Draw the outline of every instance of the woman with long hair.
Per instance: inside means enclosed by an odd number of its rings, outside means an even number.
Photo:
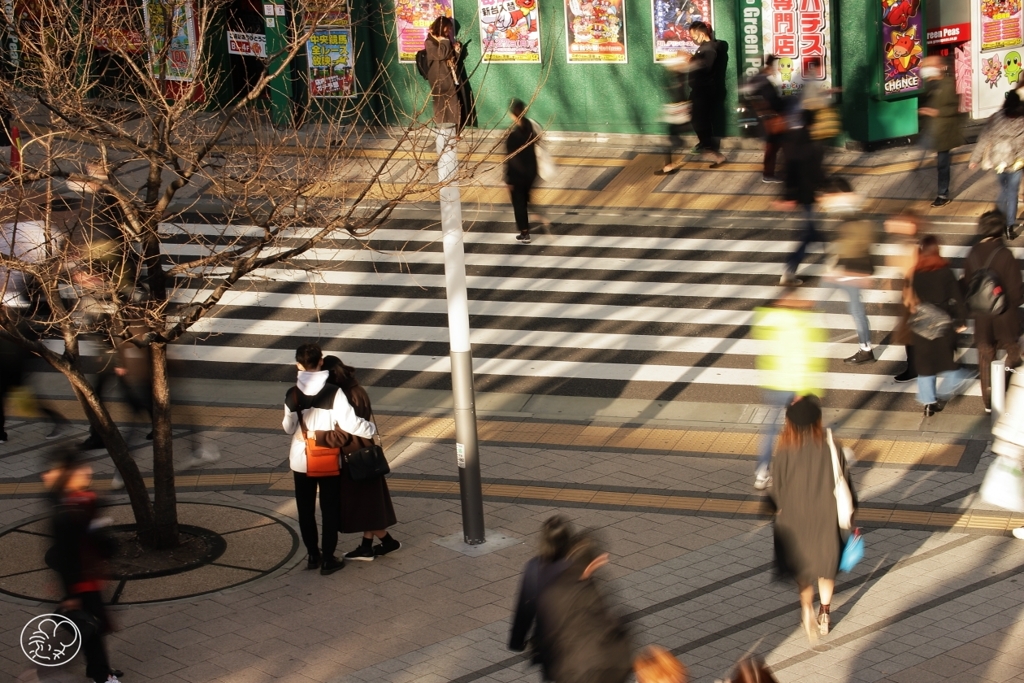
[[[402,544],[390,535],[386,528],[398,523],[385,477],[381,476],[359,481],[353,480],[343,460],[340,479],[340,510],[339,533],[362,533],[362,541],[358,547],[344,556],[346,560],[369,561],[399,549]],[[354,368],[348,366],[335,356],[324,356],[322,369],[329,372],[329,382],[340,388],[358,416],[370,422],[373,414],[369,397],[356,378]],[[341,437],[338,443],[331,442],[326,445],[342,448],[344,454],[370,445],[361,438],[345,433],[338,434],[337,430],[331,434]],[[374,537],[381,541],[373,547]]]
[[[1024,167],[1024,107],[1018,89],[1006,94],[1002,108],[990,117],[976,144],[968,165],[972,170],[979,165],[986,170],[995,170],[999,184],[1000,190],[996,203],[997,208],[1004,213],[1006,222],[1005,235],[1008,240],[1015,239],[1014,228],[1017,218],[1018,194]]]
[[[634,671],[636,675],[637,683],[688,683],[688,670],[671,652],[657,645],[650,645],[643,649],[634,662]]]
[[[781,574],[794,576],[799,589],[802,625],[811,641],[830,632],[830,605],[843,545],[838,518],[837,502],[834,492],[836,477],[832,462],[833,447],[845,480],[850,483],[848,468],[841,448],[823,428],[821,407],[817,397],[810,394],[797,400],[787,408],[785,423],[778,440],[773,462],[773,486],[769,492],[776,507],[774,526],[777,560]],[[813,609],[816,582],[821,606],[816,617]]]
[[[434,113],[433,122],[438,125],[459,125],[461,120],[461,109],[458,97],[457,65],[463,44],[455,40],[454,20],[445,16],[439,16],[431,23],[424,45],[427,57],[427,79],[430,84]]]

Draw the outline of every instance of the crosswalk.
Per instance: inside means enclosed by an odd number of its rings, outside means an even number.
[[[758,375],[753,362],[764,347],[748,335],[754,309],[777,296],[785,256],[796,247],[788,228],[719,228],[559,225],[527,246],[516,244],[509,223],[476,223],[465,238],[474,361],[479,390],[723,401],[756,400]],[[294,375],[294,346],[312,339],[359,369],[365,383],[439,388],[447,385],[447,326],[440,230],[425,221],[400,220],[363,242],[344,238],[309,251],[288,265],[260,271],[225,296],[213,314],[199,321],[170,354],[191,375],[287,379]],[[864,291],[879,363],[852,368],[841,361],[855,351],[855,336],[844,296],[816,279],[825,270],[822,245],[814,245],[800,275],[808,279],[802,293],[816,304],[829,339],[819,351],[829,364],[821,384],[843,404],[883,400],[896,409],[912,409],[913,384],[896,384],[892,379],[905,358],[903,348],[881,344],[899,316],[898,270],[880,266],[875,287]],[[165,227],[169,237],[164,253],[176,260],[202,255],[227,236],[224,225],[189,223]],[[200,279],[183,278],[174,298],[180,303],[202,301],[212,290]],[[954,244],[943,251],[958,266],[968,247]],[[878,255],[894,255],[902,246],[880,243]],[[245,235],[247,229],[232,227],[231,236]],[[967,350],[963,359],[973,363],[974,352]]]

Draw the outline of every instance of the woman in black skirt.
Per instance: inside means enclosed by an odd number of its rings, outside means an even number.
[[[361,481],[354,481],[343,462],[341,472],[341,511],[339,533],[363,533],[362,542],[358,547],[344,556],[346,560],[369,561],[399,549],[402,545],[387,532],[387,528],[398,523],[386,481],[383,476]],[[357,381],[354,368],[346,365],[337,357],[328,355],[323,358],[322,369],[329,371],[329,382],[341,388],[357,415],[366,420],[371,420],[372,414],[370,399],[363,387]],[[344,454],[372,445],[371,441],[342,432],[335,432],[340,438],[340,442],[329,444],[341,448]],[[374,536],[381,542],[373,547]]]

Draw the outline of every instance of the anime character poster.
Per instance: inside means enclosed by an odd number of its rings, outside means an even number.
[[[415,63],[415,53],[423,49],[430,25],[439,16],[453,17],[452,0],[396,0],[395,6],[396,18],[396,28],[398,40],[399,58],[400,63]]]
[[[653,0],[652,8],[654,36],[654,62],[662,62],[675,57],[681,50],[693,55],[698,46],[690,39],[689,26],[693,21],[701,21],[713,26],[712,9],[712,0]]]
[[[565,0],[567,59],[568,63],[627,63],[625,28],[625,12],[623,0]]]
[[[483,61],[490,62],[523,63],[541,64],[538,0],[478,0],[478,5]]]
[[[778,67],[783,95],[791,95],[800,91],[805,83],[812,80],[827,88],[831,87],[831,37],[829,0],[764,0],[761,22],[764,52],[778,56]],[[812,65],[817,59],[822,67],[816,70]]]
[[[1002,48],[1021,46],[1024,42],[1024,23],[1022,23],[1022,0],[981,0],[980,8],[981,14],[981,51],[1004,49]]]
[[[921,90],[923,86],[923,80],[920,75],[920,65],[924,55],[924,42],[926,38],[923,14],[920,10],[920,0],[882,0],[881,42],[883,54],[881,88],[883,98],[911,95]]]
[[[197,45],[197,30],[191,1],[174,5],[172,24],[173,33],[166,55],[166,71],[162,76],[168,81],[192,82],[195,77],[198,56]],[[157,0],[147,0],[143,6],[151,59],[151,68],[154,75],[160,78],[162,65],[157,62],[157,57],[165,47],[166,36],[165,28],[167,5]]]
[[[306,50],[309,69],[309,81],[310,95],[317,98],[330,97],[349,97],[354,95],[354,60],[352,46],[351,28],[317,27],[307,42]]]

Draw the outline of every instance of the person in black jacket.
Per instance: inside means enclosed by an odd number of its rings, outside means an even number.
[[[516,238],[522,244],[530,244],[529,208],[530,194],[538,176],[537,156],[534,146],[538,139],[538,134],[532,122],[525,116],[526,106],[522,100],[513,99],[510,108],[513,124],[506,139],[505,181],[509,189],[515,220],[519,233]]]
[[[719,55],[716,49],[718,42],[713,39],[710,27],[702,21],[692,22],[690,29],[690,34],[693,41],[698,44],[698,48],[689,61],[689,82],[692,107],[691,116],[691,124],[698,139],[698,151],[710,154],[714,160],[710,168],[717,168],[725,162],[726,158],[720,151],[719,139],[714,134],[716,112],[721,108],[720,104],[724,97],[724,70],[720,58],[725,59],[724,55]]]
[[[96,494],[91,490],[92,471],[88,464],[82,462],[76,449],[66,446],[53,451],[49,468],[42,476],[53,506],[52,523],[53,545],[46,555],[46,561],[59,575],[64,594],[60,608],[79,628],[82,638],[82,650],[86,659],[86,676],[98,683],[117,683],[122,673],[111,668],[103,640],[111,628],[101,594],[103,583],[102,561],[113,550],[101,532],[102,526],[97,518],[98,502]]]
[[[783,134],[779,131],[784,111],[784,102],[777,84],[777,66],[778,58],[774,55],[767,55],[763,69],[750,80],[745,88],[747,95],[754,107],[762,127],[765,144],[763,159],[762,183],[779,183],[784,182],[775,175],[777,157],[782,145]]]
[[[964,265],[964,283],[970,283],[975,273],[984,268],[992,269],[1003,289],[1006,302],[1006,310],[998,315],[974,312],[975,326],[974,338],[978,353],[979,372],[985,411],[991,413],[991,364],[998,349],[1006,350],[1006,369],[1015,368],[1021,364],[1021,352],[1019,342],[1021,331],[1020,307],[1024,301],[1024,285],[1022,285],[1021,266],[1003,240],[1007,218],[1000,210],[992,210],[979,217],[978,228],[979,242],[972,247]]]
[[[509,649],[519,653],[526,649],[528,638],[533,650],[532,663],[540,665],[543,681],[553,680],[550,669],[551,664],[543,625],[537,617],[537,601],[547,586],[567,568],[565,560],[573,535],[573,528],[568,519],[559,514],[546,519],[541,528],[539,553],[525,565],[510,634]]]

